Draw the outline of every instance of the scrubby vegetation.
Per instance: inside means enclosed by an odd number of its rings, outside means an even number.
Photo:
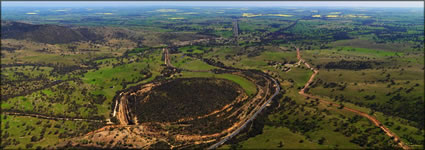
[[[252,106],[240,110],[230,109],[201,119],[182,121],[178,125],[154,124],[145,129],[154,133],[143,137],[151,140],[165,135],[155,135],[161,131],[167,131],[171,138],[155,141],[139,147],[127,131],[136,133],[134,128],[118,128],[120,134],[112,135],[114,141],[94,141],[78,139],[89,132],[107,126],[119,125],[119,120],[114,116],[115,98],[122,92],[147,83],[165,82],[150,92],[148,97],[128,97],[140,123],[167,122],[208,114],[234,101],[239,92],[252,99],[264,89],[258,88],[267,84],[266,76],[277,80],[282,89],[274,102],[237,136],[228,141],[222,148],[283,149],[309,148],[314,149],[356,149],[360,148],[383,149],[398,149],[397,144],[380,129],[365,118],[342,108],[347,107],[364,112],[376,118],[412,149],[424,149],[424,20],[423,9],[373,8],[356,9],[289,7],[252,8],[220,7],[183,7],[173,8],[141,7],[127,8],[113,7],[107,8],[55,9],[36,7],[14,8],[2,6],[1,73],[1,149],[34,149],[78,146],[69,144],[76,139],[89,147],[118,148],[148,148],[168,148],[175,145],[184,148],[205,148],[218,139],[210,138],[210,143],[186,145],[177,138],[178,134],[194,135],[192,140],[201,135],[218,133],[228,128],[241,118],[235,116],[227,117],[224,113],[244,115],[251,110]],[[340,106],[336,107],[322,103],[318,99],[302,97],[298,92],[309,80],[313,72],[297,59],[297,47],[306,62],[319,71],[314,80],[304,92]],[[115,129],[108,129],[103,137],[115,133]],[[237,108],[247,103],[243,101],[232,105]],[[169,63],[165,53],[165,48],[169,53]]]

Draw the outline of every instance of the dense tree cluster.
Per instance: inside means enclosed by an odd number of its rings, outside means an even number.
[[[369,69],[376,65],[382,64],[381,62],[371,61],[353,61],[341,60],[337,62],[330,62],[324,65],[325,68],[328,69],[343,69],[356,70]]]
[[[135,112],[139,119],[144,122],[155,121],[175,121],[181,118],[199,116],[220,108],[225,105],[233,101],[239,95],[236,91],[238,87],[235,83],[221,79],[211,79],[197,78],[195,79],[177,79],[153,88],[149,95],[149,97],[146,101],[142,100],[146,97],[137,97],[134,101],[132,97],[129,97],[129,102],[134,102],[135,108]]]

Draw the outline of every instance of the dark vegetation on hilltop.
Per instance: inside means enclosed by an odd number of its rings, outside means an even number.
[[[369,69],[376,65],[382,64],[380,63],[382,62],[370,61],[353,61],[341,60],[337,62],[331,62],[327,63],[324,67],[327,69],[343,69],[354,70]]]
[[[2,22],[2,27],[1,31],[2,39],[13,38],[11,39],[29,40],[42,43],[57,44],[63,43],[67,43],[81,41],[87,41],[102,40],[103,37],[93,32],[86,28],[81,28],[75,29],[68,27],[56,25],[38,25],[26,23],[18,22]]]
[[[227,104],[232,103],[238,95],[237,90],[241,88],[235,83],[222,79],[193,78],[189,79],[177,79],[153,88],[149,94],[146,103],[141,101],[146,97],[136,97],[136,100],[129,96],[129,102],[136,101],[133,105],[135,105],[135,113],[140,121],[145,122],[157,121],[162,122],[166,121],[168,122],[177,120],[186,117],[193,117],[207,114],[207,113],[220,108]]]

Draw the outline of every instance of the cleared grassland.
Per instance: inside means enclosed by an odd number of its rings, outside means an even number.
[[[284,127],[269,126],[265,126],[263,130],[263,134],[258,135],[247,140],[239,143],[239,144],[243,146],[240,148],[245,149],[320,149],[329,148],[326,146],[320,145],[316,143],[307,140],[303,135],[296,133],[291,132],[288,128]],[[228,149],[232,147],[229,145],[225,145],[219,148],[220,149]],[[281,141],[283,145],[282,147],[279,146]],[[302,141],[304,142],[299,142]]]
[[[313,73],[311,70],[304,68],[294,67],[288,72],[284,72],[280,71],[279,74],[280,77],[285,80],[289,80],[290,79],[294,81],[294,86],[298,88],[299,87],[303,87]]]
[[[83,80],[85,82],[99,86],[104,86],[109,83],[109,85],[114,83],[114,81],[112,81],[112,78],[116,78],[121,81],[131,80],[135,78],[136,76],[140,75],[139,72],[147,67],[147,64],[143,63],[131,63],[133,64],[128,64],[122,65],[115,67],[105,67],[95,71],[91,71],[85,74]],[[117,83],[115,82],[115,84],[119,84]]]
[[[215,69],[218,68],[207,64],[204,62],[200,60],[194,60],[189,62],[188,62],[182,65],[183,70],[184,69],[193,70],[200,70],[202,71]]]
[[[251,96],[255,94],[257,91],[257,89],[254,83],[251,82],[244,78],[237,75],[229,74],[216,74],[208,72],[182,72],[182,78],[192,78],[196,77],[215,78],[221,78],[230,80],[238,84],[244,89],[247,94]]]
[[[171,57],[172,63],[174,67],[190,70],[201,71],[205,71],[210,70],[218,68],[217,67],[209,65],[202,61],[198,59],[192,58],[188,56],[185,56],[181,54],[172,54]]]
[[[137,81],[142,80],[148,77],[140,72],[148,66],[144,63],[133,63],[131,64],[127,64],[115,67],[109,66],[111,67],[106,67],[86,73],[82,79],[85,83],[92,84],[95,89],[94,93],[98,94],[102,94],[106,96],[108,100],[113,98],[115,96],[115,92],[123,88],[123,82],[133,83]]]

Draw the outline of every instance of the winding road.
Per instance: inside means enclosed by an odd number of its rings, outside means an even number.
[[[219,146],[223,144],[242,131],[248,124],[249,123],[255,119],[262,110],[268,105],[279,92],[280,91],[280,87],[276,80],[272,78],[270,78],[274,83],[277,87],[274,94],[262,105],[258,111],[254,113],[254,115],[249,118],[244,124],[230,134],[223,138],[218,142],[214,144],[207,148],[210,149],[215,149]]]
[[[406,150],[411,148],[409,148],[403,141],[402,142],[398,136],[386,127],[378,120],[375,117],[361,111],[354,109],[346,107],[343,107],[343,109],[348,111],[353,112],[368,119],[376,126],[380,128],[385,132],[387,136],[392,137],[394,137],[394,141],[401,147]],[[318,100],[322,103],[328,104],[332,104],[332,106],[340,107],[340,105],[324,100],[322,98],[308,94],[304,92],[310,85],[314,80],[315,76],[319,73],[319,70],[315,69],[308,64],[305,60],[301,58],[300,52],[299,48],[295,48],[297,49],[297,59],[300,61],[297,63],[302,63],[313,71],[313,73],[308,82],[305,84],[304,88],[299,91],[299,94],[305,96],[305,97],[309,97],[315,99],[320,99]]]
[[[168,48],[163,48],[164,59],[164,63],[166,66],[175,68],[171,63],[170,59],[169,54]]]

